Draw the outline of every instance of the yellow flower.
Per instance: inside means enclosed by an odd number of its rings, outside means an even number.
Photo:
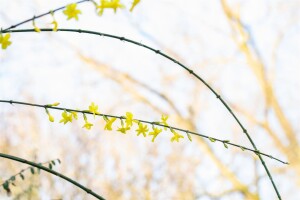
[[[0,43],[2,47],[2,49],[6,49],[8,46],[12,44],[12,43],[13,42],[9,41],[10,35],[9,33],[5,34],[4,37],[1,33],[0,36]]]
[[[77,4],[76,3],[72,3],[72,4],[67,5],[65,10],[62,12],[68,17],[67,20],[71,20],[69,19],[74,18],[77,20],[78,20],[78,14],[81,14],[81,11],[77,9],[76,8]]]
[[[117,131],[122,132],[120,133],[126,134],[126,131],[131,129],[129,128],[131,127],[126,126],[125,128],[124,125],[121,120],[121,127],[118,127]]]
[[[53,20],[51,24],[53,24],[54,25],[53,30],[53,31],[57,31],[58,27],[58,24],[56,20]]]
[[[110,130],[111,132],[112,128],[113,127],[111,127],[113,123],[113,122],[117,119],[113,117],[113,118],[106,120],[106,124],[104,128],[104,130]]]
[[[146,134],[149,130],[147,126],[148,125],[144,125],[144,127],[142,123],[137,124],[139,125],[138,129],[136,130],[137,134],[138,137],[140,134],[143,134],[144,137],[146,137]]]
[[[78,118],[77,112],[73,111],[69,112],[72,114],[73,118],[77,120]]]
[[[138,121],[133,119],[133,114],[130,112],[126,112],[126,117],[125,122],[127,127],[131,127],[133,125],[133,121],[134,122],[138,123]]]
[[[162,129],[157,128],[153,127],[152,126],[153,131],[148,134],[153,136],[152,141],[153,143],[154,141],[158,135],[158,134],[162,132]]]
[[[50,114],[48,109],[46,107],[45,109],[47,114],[49,118],[50,123],[51,122],[54,122],[54,117]]]
[[[65,109],[64,112],[62,114],[62,118],[59,123],[63,123],[62,122],[65,124],[69,122],[72,122],[72,114],[68,114]]]
[[[94,115],[95,118],[95,114],[99,114],[98,111],[98,105],[96,105],[93,101],[89,107],[89,112],[93,113]]]
[[[171,132],[175,135],[171,138],[171,142],[177,141],[178,143],[179,141],[180,138],[184,138],[184,136],[179,134],[180,133],[175,132],[175,130],[171,129]]]
[[[48,104],[45,106],[53,107],[57,106],[61,103],[57,102],[52,103],[54,104]]]
[[[104,10],[104,9],[109,8],[109,9],[113,9],[116,14],[116,12],[119,7],[120,9],[125,7],[124,5],[120,3],[120,0],[109,0],[111,1],[105,0],[101,0],[100,3],[100,5],[96,7],[98,8],[96,9],[100,9],[99,13],[97,14],[102,15]]]
[[[86,120],[85,119],[85,123],[83,127],[81,128],[87,128],[85,129],[90,130],[93,125],[94,124],[90,123]]]
[[[167,126],[169,126],[167,122],[168,118],[168,116],[167,115],[163,115],[161,116],[161,120],[160,124]],[[164,127],[164,130],[167,130],[167,127]]]
[[[130,12],[132,12],[134,8],[140,1],[141,0],[133,0],[132,5],[130,9]]]
[[[49,114],[48,117],[49,115],[49,120],[50,122],[54,122],[54,117],[53,116]]]
[[[35,31],[39,33],[40,32],[42,31],[36,26],[34,19],[32,22],[32,23]]]

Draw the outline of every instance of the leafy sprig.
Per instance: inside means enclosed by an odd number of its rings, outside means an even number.
[[[8,154],[0,153],[0,157],[16,161],[22,163],[27,164],[31,166],[30,169],[31,173],[35,173],[34,167],[35,168],[36,168],[52,174],[61,178],[71,183],[77,187],[98,199],[103,200],[105,199],[90,189],[86,187],[74,180],[52,169],[50,169],[50,166],[46,167],[38,163],[32,162],[22,158],[14,156]],[[4,186],[7,187],[7,184]]]
[[[21,170],[21,171],[13,175],[9,178],[5,180],[1,185],[0,183],[0,188],[3,187],[3,188],[6,192],[8,196],[11,192],[10,186],[16,186],[16,183],[15,183],[18,177],[22,180],[25,180],[25,173],[26,171],[30,171],[32,175],[36,173],[40,173],[40,169],[38,168],[32,167],[28,167]],[[38,165],[42,165],[45,166],[47,165],[49,169],[52,169],[56,164],[60,164],[61,163],[60,159],[54,159],[56,160],[52,160],[42,163],[38,163]]]

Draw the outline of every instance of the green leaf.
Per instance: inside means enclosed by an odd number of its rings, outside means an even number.
[[[107,121],[109,120],[107,116],[103,116],[103,118],[106,122]]]
[[[192,142],[192,138],[190,134],[188,133],[186,133],[189,140]]]
[[[30,170],[33,175],[35,172],[34,168],[32,167],[31,166]]]
[[[5,181],[3,184],[3,189],[7,191],[10,191],[9,186],[9,181]]]
[[[52,169],[52,165],[53,164],[49,163],[49,169],[53,170]]]
[[[240,147],[242,151],[245,151],[245,148],[241,146]]]
[[[215,142],[216,140],[216,139],[209,137],[209,139],[211,142]]]
[[[25,177],[21,172],[20,176],[23,181],[25,178]]]
[[[15,176],[12,176],[10,179],[10,181],[15,181]]]
[[[55,161],[53,161],[55,160],[51,161],[52,165],[56,165]]]
[[[57,159],[58,163],[61,164],[61,163],[60,159]]]
[[[224,147],[228,149],[228,145],[224,142],[223,143]]]

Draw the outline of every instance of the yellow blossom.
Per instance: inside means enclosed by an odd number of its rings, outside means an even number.
[[[171,132],[174,134],[172,138],[171,137],[171,142],[177,141],[178,143],[180,138],[184,138],[184,136],[179,134],[180,133],[175,132],[175,130],[171,129]]]
[[[167,126],[169,126],[167,122],[168,118],[168,116],[167,115],[163,115],[161,116],[161,120],[160,124]],[[164,127],[164,130],[167,130],[167,127]]]
[[[73,111],[69,112],[72,114],[73,118],[77,120],[78,118],[77,112]]]
[[[49,115],[49,120],[50,122],[54,122],[54,117],[53,116],[49,114],[48,117]]]
[[[35,31],[39,33],[40,32],[42,31],[36,26],[34,19],[32,22],[32,23]]]
[[[90,130],[93,125],[94,124],[90,123],[86,120],[85,119],[85,123],[83,127],[81,128],[87,128],[85,129]]]
[[[120,133],[126,134],[126,131],[131,129],[129,128],[131,127],[125,126],[125,128],[122,120],[121,122],[121,127],[118,127],[117,131],[122,132]]]
[[[109,9],[113,9],[116,14],[117,9],[120,8],[120,9],[125,7],[124,5],[120,3],[120,0],[109,0],[111,1],[105,0],[100,0],[100,5],[96,7],[98,8],[96,9],[100,9],[99,13],[97,14],[102,15],[104,10],[104,9],[108,8]]]
[[[111,132],[112,128],[112,126],[113,122],[117,119],[115,117],[111,117],[113,118],[106,120],[106,124],[104,128],[104,130],[110,130]]]
[[[61,103],[57,102],[55,102],[51,104],[47,104],[46,106],[53,107],[57,106]]]
[[[133,119],[133,114],[130,112],[126,112],[126,117],[125,122],[127,127],[131,127],[133,125],[133,121],[134,122],[138,123],[138,121]]]
[[[51,122],[54,122],[54,117],[50,114],[48,109],[46,107],[45,109],[47,114],[49,118],[50,123]]]
[[[132,5],[130,9],[130,12],[132,12],[135,7],[139,2],[140,4],[140,0],[133,0]]]
[[[148,134],[153,136],[152,141],[153,143],[154,141],[158,135],[158,134],[162,132],[162,129],[157,128],[153,127],[152,126],[153,131]]]
[[[64,112],[62,114],[62,118],[59,123],[63,123],[62,122],[65,124],[69,122],[72,122],[72,114],[68,114],[65,109]]]
[[[72,3],[68,5],[67,5],[65,10],[62,12],[68,17],[67,20],[73,19],[71,18],[76,18],[74,19],[78,20],[78,15],[82,13],[81,12],[79,9],[76,9],[77,4],[76,3]]]
[[[6,49],[8,46],[12,44],[12,43],[13,42],[9,41],[10,35],[9,33],[5,34],[4,37],[1,33],[0,36],[0,43],[2,47],[2,49]]]
[[[149,130],[147,126],[148,125],[142,125],[144,124],[140,123],[137,125],[139,126],[137,130],[136,129],[137,135],[138,136],[141,134],[143,134],[144,137],[146,137],[146,134]]]
[[[53,24],[54,28],[53,26],[53,31],[57,31],[58,27],[58,24],[56,20],[53,20],[51,24]]]
[[[89,107],[89,112],[93,113],[94,115],[95,118],[95,114],[99,114],[98,111],[98,105],[96,105],[93,101]]]

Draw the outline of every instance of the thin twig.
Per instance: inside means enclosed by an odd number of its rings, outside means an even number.
[[[27,164],[45,171],[61,178],[64,179],[69,182],[93,196],[98,199],[103,200],[105,199],[91,190],[92,189],[87,188],[79,183],[64,175],[53,170],[38,164],[18,157],[6,154],[0,153],[0,157],[6,158],[12,160],[23,163]]]
[[[36,19],[43,17],[52,13],[54,13],[65,8],[66,8],[67,5],[60,7],[49,11],[45,13],[35,16],[34,16],[31,18],[25,20],[14,25],[12,25],[9,27],[5,29],[3,29],[3,31],[7,31],[9,30],[17,27],[28,22],[30,22]],[[79,4],[86,2],[91,1],[93,0],[82,0],[74,3]]]
[[[0,187],[3,186],[4,183],[8,181],[12,181],[11,180],[12,177],[16,177],[21,174],[30,169],[32,167],[28,167],[23,169],[22,170],[15,174],[11,176],[9,177],[11,178],[6,179],[1,185],[0,183]],[[54,162],[60,159],[55,159],[55,160],[51,160],[46,162],[40,163],[37,164],[41,165],[45,165],[49,163],[52,163],[54,161]]]
[[[229,142],[229,140],[222,140],[217,138],[209,137],[209,136],[183,129],[171,126],[167,126],[159,123],[158,122],[154,122],[138,119],[133,119],[137,121],[148,124],[167,128],[179,131],[187,134],[191,134],[204,138],[208,139],[215,142],[215,141],[232,146],[238,147],[239,148],[243,150],[250,151],[258,155],[262,155],[267,157],[278,161],[284,164],[288,164],[288,163],[281,160],[265,153],[242,146],[234,143]],[[35,107],[45,108],[50,109],[66,111],[71,112],[75,112],[85,114],[89,114],[94,115],[94,113],[90,112],[87,110],[83,110],[73,109],[61,107],[55,107],[47,105],[38,104],[8,100],[0,100],[0,103],[5,103],[14,104],[25,105]],[[119,116],[107,114],[99,114],[95,113],[95,115],[105,117],[111,117],[121,119],[127,119],[123,116]]]

